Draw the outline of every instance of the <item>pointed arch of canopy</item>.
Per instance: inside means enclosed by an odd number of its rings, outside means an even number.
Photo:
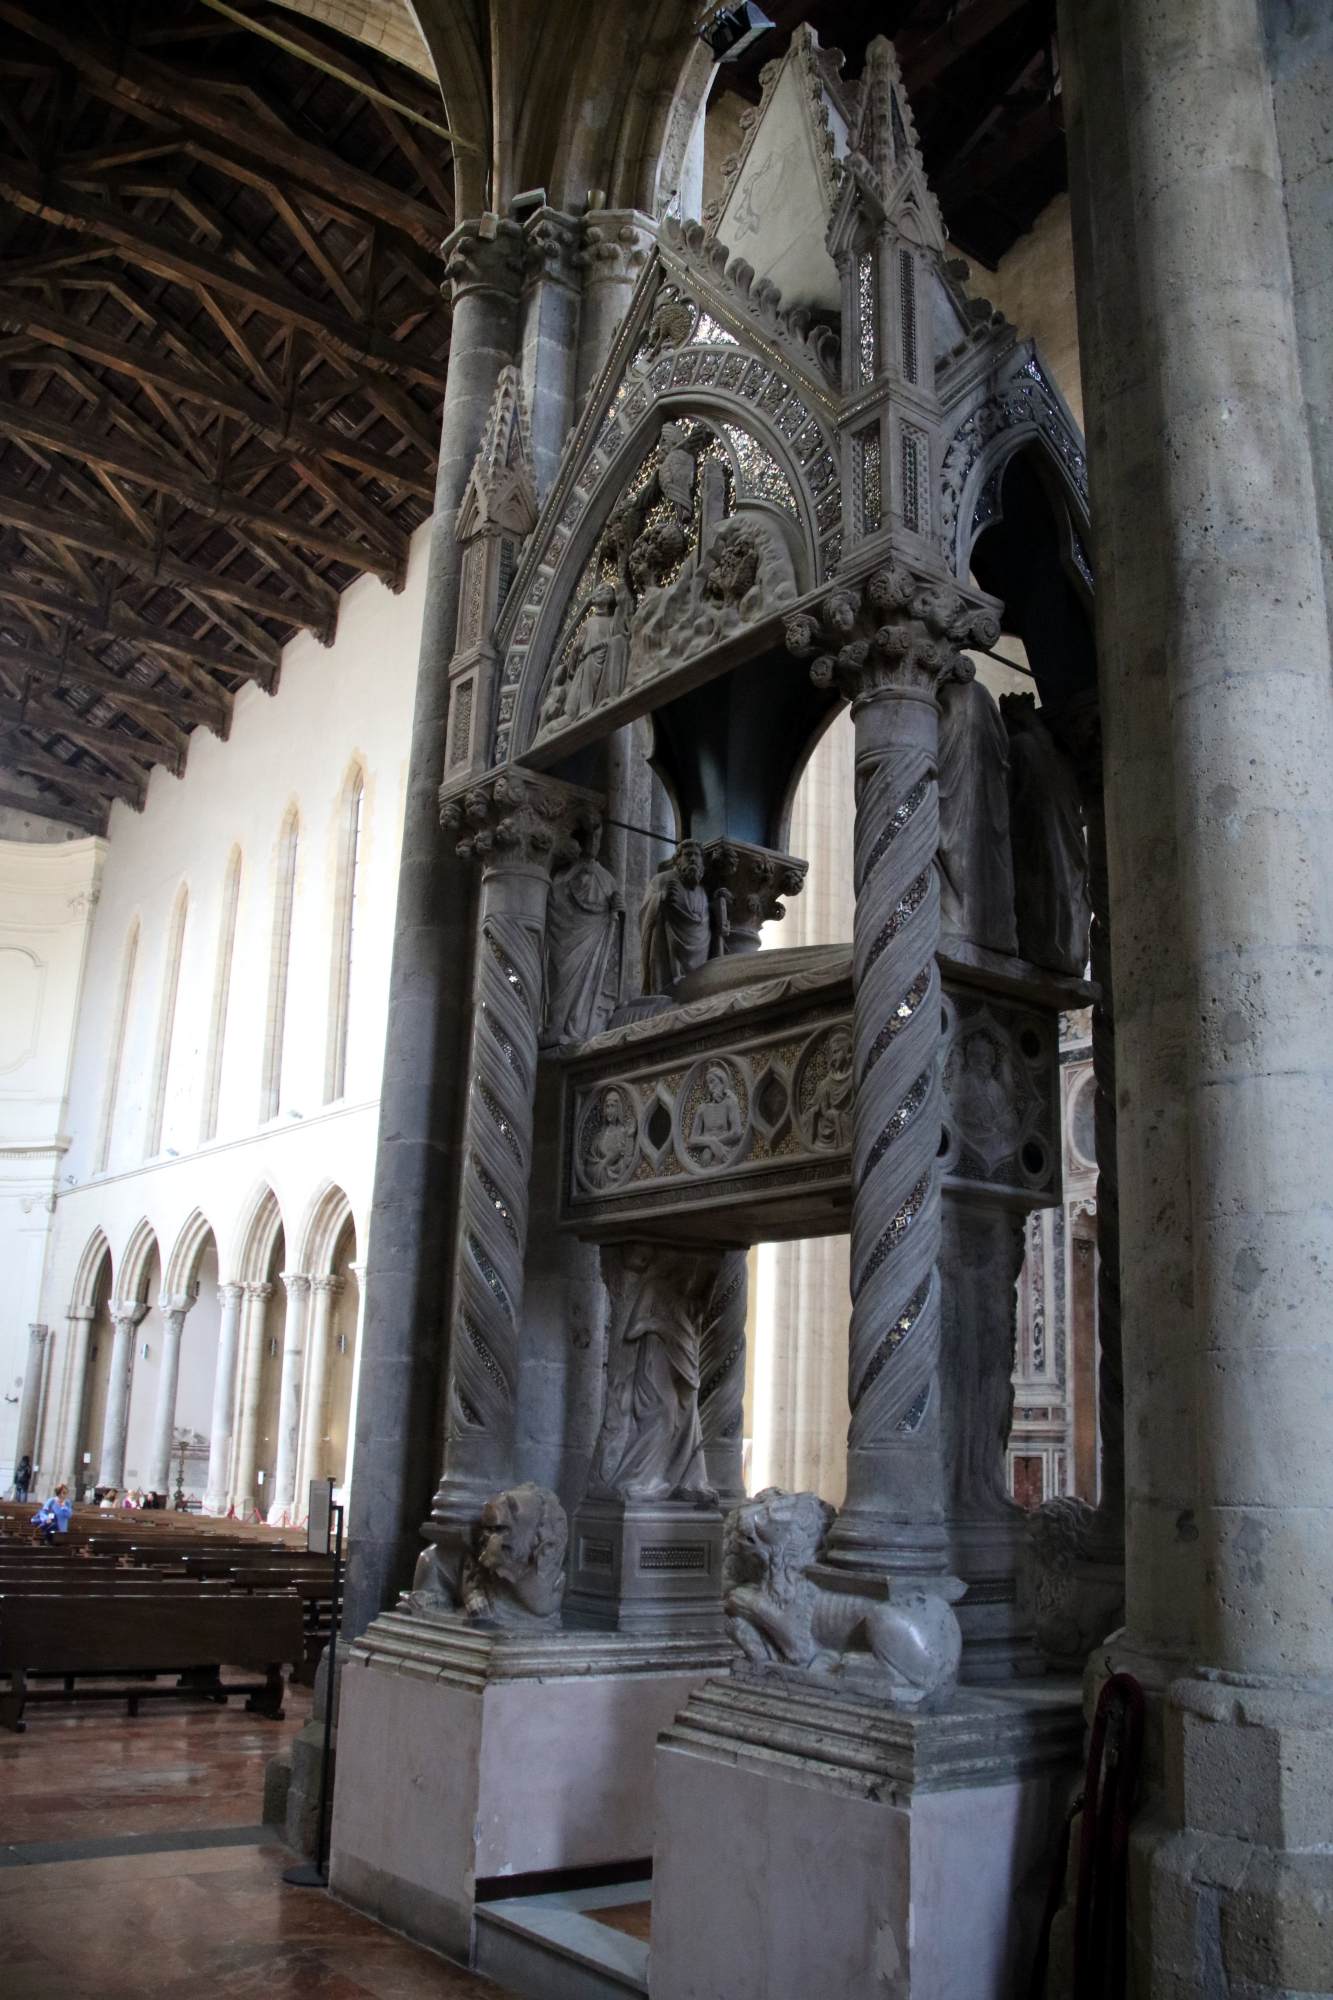
[[[183,1295],[197,1288],[200,1262],[210,1239],[216,1244],[216,1231],[200,1209],[196,1208],[181,1227],[167,1262],[163,1291],[171,1295]]]
[[[132,1231],[124,1250],[114,1268],[115,1293],[119,1299],[146,1302],[150,1267],[154,1254],[160,1254],[156,1232],[146,1218],[141,1218]]]
[[[1030,450],[1042,459],[1068,510],[1071,533],[1077,537],[1077,552],[1071,543],[1070,554],[1090,593],[1093,577],[1085,546],[1091,525],[1085,444],[1077,422],[1044,366],[1034,341],[1018,342],[1001,365],[959,411],[945,447],[942,469],[944,493],[943,523],[951,560],[960,579],[967,580],[977,539],[1002,513],[1002,480],[1010,461],[1021,451]]]
[[[268,1277],[278,1236],[285,1233],[282,1211],[276,1193],[267,1182],[261,1182],[252,1191],[241,1211],[233,1237],[236,1248],[234,1260],[236,1278],[242,1281],[264,1282]]]
[[[99,1224],[94,1229],[81,1254],[75,1272],[68,1311],[70,1316],[87,1316],[95,1311],[99,1285],[105,1265],[111,1257],[110,1246],[104,1230]]]
[[[349,1221],[356,1225],[351,1203],[343,1188],[329,1181],[315,1195],[296,1239],[298,1250],[293,1261],[293,1268],[311,1276],[329,1275],[333,1272],[335,1251]]]

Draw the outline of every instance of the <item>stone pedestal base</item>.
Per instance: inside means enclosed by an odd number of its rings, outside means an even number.
[[[1039,1675],[1045,1666],[1034,1639],[1035,1614],[1024,1517],[1015,1507],[1012,1518],[972,1521],[955,1519],[948,1524],[949,1566],[968,1585],[964,1597],[955,1607],[964,1641],[962,1679],[968,1684]]]
[[[664,1634],[649,1642],[609,1633],[543,1633],[533,1636],[482,1631],[455,1618],[392,1612],[379,1618],[353,1647],[340,1675],[338,1772],[334,1803],[330,1884],[334,1895],[413,1938],[470,1964],[475,1900],[489,1878],[602,1866],[648,1857],[653,1845],[653,1758],[656,1739],[706,1677],[728,1663],[727,1647]]]
[[[678,1502],[655,1503],[587,1500],[578,1508],[573,1527],[569,1586],[565,1601],[566,1619],[573,1623],[628,1632],[672,1630],[722,1638],[721,1573],[723,1526],[720,1513]]]
[[[693,1697],[658,1747],[651,1984],[653,2000],[812,2000],[812,1996],[877,1994],[892,2000],[1009,2000],[1027,1988],[1057,1832],[1079,1767],[1082,1725],[1077,1684],[1050,1680],[960,1691],[946,1712],[916,1715],[812,1684],[801,1676],[740,1667],[729,1681],[711,1681]]]
[[[1136,1822],[1131,1838],[1131,1893],[1147,1916],[1133,1925],[1139,1989],[1176,2000],[1211,2000],[1211,1995],[1294,1996],[1307,2000],[1333,1995],[1333,1699],[1325,1692],[1189,1678],[1172,1684],[1163,1713],[1166,1782],[1164,1796]]]

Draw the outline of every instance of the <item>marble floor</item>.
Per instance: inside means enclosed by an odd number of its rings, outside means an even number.
[[[25,1735],[0,1734],[0,1990],[6,2000],[357,2000],[513,2000],[491,1982],[469,1975],[336,1904],[323,1891],[285,1886],[281,1873],[293,1858],[259,1822],[264,1762],[309,1716],[309,1692],[293,1690],[284,1723],[267,1723],[235,1706],[225,1710],[159,1705],[131,1719],[109,1704],[32,1711]]]

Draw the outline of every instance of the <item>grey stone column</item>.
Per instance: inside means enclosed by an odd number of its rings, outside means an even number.
[[[535,483],[539,501],[544,500],[554,480],[567,435],[573,423],[580,309],[580,275],[576,261],[583,234],[579,220],[545,206],[524,219],[524,278],[521,314],[521,373],[529,420]]]
[[[328,1369],[331,1307],[334,1300],[344,1289],[344,1279],[335,1275],[320,1275],[311,1280],[312,1296],[307,1344],[308,1360],[302,1404],[301,1441],[295,1485],[295,1505],[298,1518],[305,1516],[309,1483],[320,1476],[323,1453],[323,1410]]]
[[[243,1358],[236,1431],[236,1452],[231,1474],[229,1504],[243,1519],[256,1507],[256,1464],[260,1396],[268,1302],[272,1296],[274,1286],[268,1281],[247,1281],[243,1287],[245,1298],[242,1343]]]
[[[710,1482],[715,1488],[724,1512],[742,1500],[743,1406],[746,1366],[746,1336],[748,1293],[748,1250],[740,1248],[725,1252],[706,1307],[700,1342],[699,1415]]]
[[[181,1296],[159,1298],[159,1308],[163,1321],[163,1347],[146,1483],[150,1491],[169,1494],[182,1335],[186,1316],[196,1301],[197,1291],[193,1290]]]
[[[311,1280],[308,1275],[283,1272],[282,1279],[287,1295],[279,1394],[278,1433],[272,1496],[266,1513],[270,1524],[285,1525],[292,1517],[298,1459]]]
[[[1098,616],[1113,679],[1105,706],[1108,730],[1131,650],[1162,685],[1179,899],[1171,931],[1155,911],[1158,949],[1180,963],[1187,1033],[1170,1043],[1171,1017],[1141,1024],[1159,1078],[1170,1061],[1189,1146],[1188,1294],[1165,1320],[1132,1329],[1126,1286],[1131,1618],[1140,1611],[1136,1569],[1160,1574],[1174,1543],[1189,1542],[1200,1587],[1181,1651],[1194,1674],[1173,1685],[1164,1710],[1167,1785],[1159,1818],[1141,1823],[1135,1841],[1148,1852],[1141,1971],[1156,1993],[1328,1992],[1333,1865],[1328,1844],[1328,1776],[1333,1760],[1333,1455],[1327,1446],[1333,1370],[1327,1275],[1333,1263],[1333,911],[1328,897],[1333,698],[1310,442],[1301,390],[1282,180],[1257,0],[1196,0],[1184,11],[1134,0],[1065,6],[1066,81],[1081,129],[1074,151],[1079,288],[1098,294],[1103,335],[1123,319],[1124,350],[1096,368],[1100,574],[1131,566]],[[1168,1513],[1179,1473],[1149,1412],[1157,1386],[1150,1370],[1169,1339],[1198,1459],[1186,1515]],[[1118,971],[1125,965],[1123,914],[1142,927],[1147,888],[1118,866],[1116,847],[1138,787],[1109,742],[1108,801]],[[1176,1218],[1129,1210],[1122,1220],[1125,1280]],[[1131,202],[1136,285],[1108,300],[1102,245],[1125,228]],[[1133,1145],[1159,1107],[1151,1097],[1121,1144],[1122,1196],[1154,1163]],[[1146,1091],[1122,1047],[1120,1101]]]
[[[954,646],[889,603],[889,619],[870,640],[855,641],[813,667],[817,682],[836,685],[852,700],[856,775],[853,954],[856,1093],[853,1117],[848,1479],[846,1501],[829,1540],[829,1560],[846,1567],[917,1575],[945,1570],[947,1483],[939,1374],[941,1196],[937,1158],[943,1116],[938,1058],[940,1031],[938,840],[938,685],[968,670]]]
[[[585,272],[582,314],[580,323],[576,391],[578,409],[582,408],[592,385],[609,355],[656,235],[648,218],[633,210],[593,210],[585,219],[583,249],[579,256]]]
[[[443,806],[443,823],[458,835],[461,854],[482,864],[468,1067],[468,1095],[453,1271],[444,1468],[426,1529],[430,1545],[418,1565],[416,1589],[430,1595],[451,1596],[460,1552],[486,1500],[512,1481],[538,1049],[544,994],[543,939],[552,863],[574,853],[570,835],[581,822],[600,817],[600,800],[593,795],[512,767]]]
[[[221,1311],[210,1426],[210,1443],[204,1511],[211,1514],[225,1514],[232,1441],[232,1412],[235,1393],[241,1314],[244,1288],[240,1283],[228,1282],[218,1286],[218,1300]]]
[[[520,264],[517,225],[489,216],[459,225],[444,246],[453,317],[399,874],[373,1204],[366,1248],[366,1277],[344,1623],[349,1639],[360,1632],[408,1579],[419,1548],[419,1525],[438,1469],[439,1405],[459,1133],[466,1073],[463,1057],[473,892],[471,876],[439,836],[437,794],[444,767],[448,703],[448,669],[455,642],[461,554],[453,524],[478,447],[500,370],[514,359]]]
[[[75,1486],[81,1469],[79,1459],[83,1419],[87,1398],[87,1368],[91,1326],[95,1315],[90,1311],[70,1311],[68,1315],[69,1343],[66,1361],[63,1420],[52,1484],[64,1482]]]
[[[34,1323],[29,1325],[29,1342],[20,1400],[14,1450],[15,1467],[25,1455],[32,1461],[36,1453],[38,1421],[45,1359],[50,1330],[45,1323]]]
[[[113,1301],[109,1308],[114,1328],[103,1429],[97,1472],[97,1484],[119,1488],[123,1484],[133,1358],[133,1337],[148,1310],[147,1302],[138,1301]]]

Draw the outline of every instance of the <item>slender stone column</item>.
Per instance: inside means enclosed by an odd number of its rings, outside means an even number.
[[[529,414],[533,464],[538,500],[544,500],[554,480],[566,437],[574,419],[574,394],[580,307],[580,275],[576,260],[582,237],[582,223],[559,211],[543,206],[523,220],[524,278],[521,315],[522,380]]]
[[[45,1358],[50,1330],[43,1322],[29,1325],[29,1343],[20,1401],[14,1451],[15,1466],[25,1456],[33,1461],[36,1453],[38,1418]]]
[[[83,1418],[87,1400],[87,1370],[91,1328],[95,1315],[90,1311],[71,1311],[67,1315],[69,1338],[65,1369],[63,1417],[52,1484],[64,1482],[74,1486],[81,1471],[80,1458]]]
[[[1083,0],[1063,7],[1067,81],[1080,131],[1072,149],[1079,290],[1099,295],[1103,328],[1124,341],[1091,380],[1107,507],[1098,524],[1101,573],[1132,570],[1099,614],[1102,650],[1127,699],[1130,652],[1162,682],[1179,893],[1178,922],[1157,940],[1182,971],[1186,1035],[1168,1048],[1169,1018],[1140,1028],[1160,1071],[1169,1054],[1189,1144],[1188,1301],[1167,1322],[1138,1329],[1128,1380],[1130,1611],[1139,1610],[1138,1568],[1161,1575],[1177,1541],[1187,1541],[1198,1581],[1196,1625],[1185,1637],[1193,1677],[1174,1682],[1164,1709],[1166,1790],[1161,1815],[1140,1822],[1134,1841],[1148,1853],[1139,1936],[1141,1988],[1170,1994],[1329,1992],[1327,1914],[1333,1895],[1327,1776],[1333,1764],[1333,1457],[1327,1446],[1333,1370],[1327,1275],[1333,1264],[1333,923],[1327,774],[1333,754],[1333,692],[1309,432],[1301,391],[1282,177],[1258,0],[1194,0],[1185,13],[1143,0]],[[1150,1414],[1156,1383],[1146,1371],[1170,1334],[1198,1463],[1187,1516],[1166,1512],[1179,1473]],[[1117,867],[1126,781],[1112,745],[1108,794],[1117,967],[1125,965],[1123,913],[1142,928],[1148,888]],[[1136,284],[1108,300],[1100,248],[1125,226],[1130,203]],[[1128,1210],[1122,1216],[1126,1280],[1172,1220]],[[1122,1195],[1150,1168],[1122,1128]],[[1121,1101],[1144,1087],[1120,1050]]]
[[[634,210],[595,210],[588,213],[584,227],[584,246],[579,258],[586,272],[580,324],[576,392],[580,410],[611,350],[654,240],[649,220]]]
[[[343,1290],[345,1281],[338,1275],[320,1275],[311,1280],[312,1299],[308,1343],[308,1360],[302,1404],[302,1435],[295,1487],[295,1504],[298,1517],[305,1515],[309,1483],[321,1475],[323,1457],[324,1411],[329,1355],[330,1320],[333,1303]]]
[[[431,1544],[418,1567],[417,1589],[447,1597],[452,1593],[458,1554],[485,1501],[511,1481],[533,1132],[533,1111],[544,986],[542,948],[552,863],[573,853],[572,833],[601,812],[595,795],[511,768],[442,807],[444,825],[461,834],[460,852],[483,863],[468,1070],[469,1087],[452,1295],[444,1470],[426,1530]]]
[[[148,1312],[147,1302],[114,1300],[109,1307],[114,1329],[103,1430],[98,1464],[97,1483],[118,1488],[123,1484],[135,1331]]]
[[[151,1491],[169,1494],[182,1335],[186,1316],[196,1301],[197,1289],[180,1296],[159,1298],[159,1308],[163,1321],[163,1348],[146,1484]]]
[[[268,1281],[244,1283],[245,1303],[242,1342],[243,1359],[238,1411],[236,1456],[231,1479],[231,1505],[240,1518],[246,1518],[256,1507],[256,1481],[257,1434],[268,1303],[274,1290]]]
[[[210,1426],[210,1445],[204,1511],[210,1514],[222,1514],[226,1512],[228,1473],[233,1438],[232,1413],[235,1394],[240,1325],[244,1288],[239,1282],[228,1282],[218,1286],[218,1300],[221,1311]]]
[[[355,1451],[359,1472],[349,1516],[349,1563],[344,1622],[349,1638],[359,1633],[408,1579],[419,1545],[419,1524],[438,1468],[439,1402],[460,1125],[466,1074],[463,1057],[473,892],[471,874],[439,844],[437,789],[444,768],[451,660],[456,636],[461,553],[453,528],[502,367],[514,360],[520,268],[518,226],[492,215],[461,223],[444,245],[453,318],[413,724],[396,914],[374,1196],[366,1250],[367,1274]]]
[[[742,1467],[748,1285],[747,1250],[726,1251],[709,1297],[701,1332],[699,1410],[709,1476],[724,1512],[744,1498]]]
[[[283,1344],[279,1394],[278,1435],[273,1487],[267,1517],[270,1524],[284,1525],[293,1518],[305,1364],[306,1332],[312,1281],[308,1275],[283,1272],[282,1277],[288,1298]]]
[[[947,1559],[945,1446],[939,1377],[941,1196],[937,1160],[942,1118],[938,1055],[940,1032],[938,841],[938,686],[972,671],[956,647],[996,627],[989,614],[893,568],[869,579],[861,602],[838,593],[823,607],[826,630],[858,632],[873,618],[885,621],[814,663],[814,679],[850,697],[855,740],[855,790],[853,967],[856,1092],[853,1118],[848,1473],[846,1502],[830,1537],[827,1559],[843,1567],[920,1575],[943,1572]],[[800,618],[789,622],[788,645],[808,651],[814,631]]]

